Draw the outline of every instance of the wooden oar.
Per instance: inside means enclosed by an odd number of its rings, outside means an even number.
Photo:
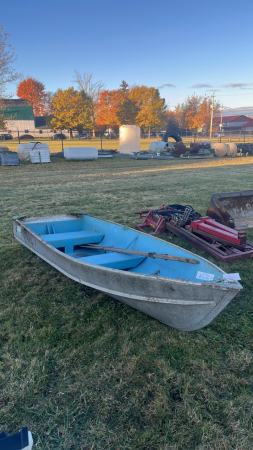
[[[152,252],[145,252],[134,250],[129,250],[125,249],[99,245],[89,244],[85,244],[87,245],[82,245],[82,247],[95,249],[109,251],[120,253],[128,254],[132,254],[141,256],[148,257],[155,259],[159,259],[175,261],[194,264],[199,264],[199,261],[195,259],[181,257],[173,256],[165,254],[159,254]]]

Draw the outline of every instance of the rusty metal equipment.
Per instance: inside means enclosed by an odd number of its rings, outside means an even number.
[[[138,224],[136,227],[138,230],[152,235],[157,234],[162,234],[166,232],[166,225],[165,218],[160,215],[156,216],[153,217],[153,212],[149,211],[141,224]],[[151,228],[155,231],[151,231],[149,233],[146,229]]]
[[[187,148],[183,142],[176,142],[174,145],[174,150],[171,151],[173,152],[171,152],[173,156],[179,156],[186,153],[187,152]]]
[[[239,232],[232,229],[228,227],[218,223],[209,217],[202,217],[198,220],[192,221],[190,226],[192,231],[196,233],[207,237],[213,239],[216,237],[220,242],[232,243],[232,244],[240,247],[246,245],[246,232]]]
[[[201,214],[194,210],[191,205],[185,205],[174,204],[170,205],[163,205],[157,209],[153,210],[139,211],[135,214],[139,214],[140,218],[146,213],[146,216],[141,224],[137,224],[136,228],[141,231],[146,232],[149,234],[162,234],[166,232],[166,223],[168,220],[172,224],[176,226],[185,226],[193,220],[199,219],[201,216]],[[154,231],[149,231],[151,227]]]
[[[248,258],[253,257],[253,245],[247,242],[246,245],[242,246],[238,248],[228,243],[225,244],[220,242],[213,237],[213,239],[198,235],[182,227],[176,227],[172,225],[168,222],[166,222],[166,230],[185,240],[196,247],[207,252],[215,257],[219,260],[223,262],[228,262],[243,258]]]
[[[245,191],[228,193],[212,194],[209,205],[207,211],[207,215],[216,221],[222,224],[232,228],[238,229],[242,229],[253,228],[253,190]]]
[[[185,205],[175,204],[167,205],[163,204],[162,206],[156,209],[148,210],[142,210],[137,212],[136,214],[139,214],[140,218],[144,215],[150,213],[147,222],[149,222],[153,214],[157,214],[161,216],[165,217],[177,226],[181,226],[189,224],[192,220],[196,220],[200,218],[201,214],[193,209],[193,207],[189,205]],[[137,226],[141,226],[142,224]],[[149,226],[151,225],[146,225]]]
[[[189,206],[175,205],[165,205],[155,210],[137,212],[142,217],[145,213],[146,215],[142,223],[135,226],[139,230],[151,234],[158,234],[170,232],[182,238],[196,247],[211,254],[223,262],[227,262],[242,258],[246,258],[253,257],[253,245],[247,241],[246,232],[239,232],[221,224],[216,222],[209,217],[203,217]]]

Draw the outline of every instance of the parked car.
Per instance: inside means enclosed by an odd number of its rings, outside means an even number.
[[[66,135],[63,133],[58,133],[54,134],[51,138],[53,140],[61,140],[66,139]]]
[[[19,140],[17,139],[24,140],[29,140],[27,139],[31,140],[35,139],[33,138],[35,137],[29,134],[25,134],[23,135],[22,135],[18,137],[14,138],[16,139]]]
[[[87,132],[80,132],[78,137],[80,138],[78,139],[91,139],[91,135]]]
[[[105,137],[107,139],[116,139],[116,137],[115,133],[110,132],[106,134]]]
[[[0,140],[12,140],[13,138],[14,137],[10,134],[6,133],[7,134],[0,134]]]
[[[216,133],[218,132],[214,133],[214,137],[225,137],[225,133]]]

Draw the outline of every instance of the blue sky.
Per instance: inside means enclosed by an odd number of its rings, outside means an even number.
[[[224,0],[201,1],[197,0],[159,0],[155,1],[139,0],[118,1],[114,0],[71,0],[44,0],[40,2],[29,0],[1,0],[1,23],[10,35],[8,41],[15,49],[17,59],[14,65],[16,70],[23,73],[24,77],[31,76],[44,83],[46,90],[55,91],[59,88],[66,89],[73,84],[74,71],[93,73],[95,81],[100,80],[105,83],[107,89],[117,89],[123,79],[130,85],[137,84],[159,87],[161,96],[165,98],[171,110],[178,103],[182,103],[188,95],[195,93],[199,95],[210,94],[215,91],[216,98],[227,108],[241,108],[253,116],[253,93],[252,30],[253,0],[245,0],[241,3]],[[16,93],[16,85],[8,86],[9,92]]]

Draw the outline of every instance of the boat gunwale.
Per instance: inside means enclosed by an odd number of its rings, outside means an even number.
[[[29,223],[31,219],[35,220],[58,218],[65,218],[69,216],[72,218],[80,216],[86,216],[110,223],[121,227],[125,227],[129,230],[136,232],[138,234],[144,234],[139,231],[127,226],[105,219],[101,219],[98,217],[88,214],[79,212],[81,213],[67,213],[60,215],[30,216],[14,216],[13,221],[20,225],[23,228],[37,240],[41,242],[41,244],[50,248],[50,250],[77,264],[88,267],[92,266],[98,270],[107,273],[115,272],[119,273],[123,276],[155,280],[160,282],[168,282],[183,285],[191,285],[202,289],[205,288],[209,288],[227,291],[236,291],[238,292],[243,289],[240,283],[223,285],[219,283],[207,282],[199,282],[190,280],[186,280],[182,278],[172,278],[139,273],[132,272],[100,266],[96,264],[88,263],[79,260],[67,254],[62,252],[42,239],[40,235],[36,233],[26,226],[25,223]],[[182,248],[185,252],[206,262],[221,272],[221,274],[227,274],[224,270],[220,268],[213,263],[201,256],[195,254],[188,250]],[[53,265],[52,261],[43,257],[35,251],[33,247],[29,246],[15,234],[16,239],[51,265]],[[152,236],[152,238],[174,247],[178,248],[179,246],[162,240],[155,236]],[[81,282],[79,278],[70,277],[79,282]],[[69,276],[67,272],[61,270],[61,272]],[[59,268],[55,265],[53,266],[59,270]],[[82,284],[87,284],[82,282]]]

